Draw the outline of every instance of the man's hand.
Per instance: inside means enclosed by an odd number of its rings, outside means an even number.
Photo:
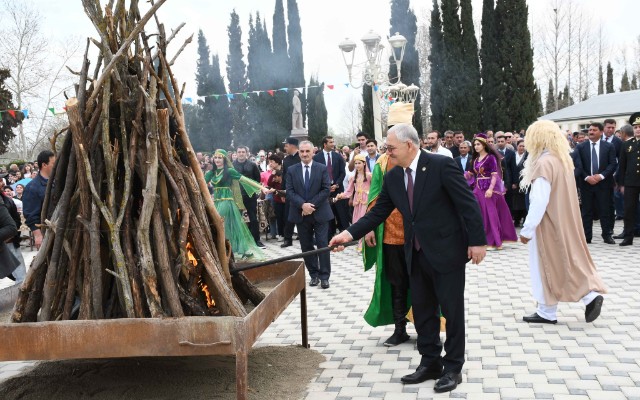
[[[468,249],[468,258],[472,260],[472,264],[479,264],[482,262],[486,255],[486,247],[484,246],[469,246]]]
[[[335,184],[333,185],[331,185],[330,190],[331,193],[335,192],[338,189],[339,185]]]
[[[372,232],[367,233],[365,237],[365,242],[368,247],[372,247],[376,246],[376,243],[375,234],[372,230]]]
[[[329,246],[333,246],[342,244],[351,241],[353,238],[349,232],[345,230],[346,231],[343,231],[339,234],[333,237],[329,243]],[[343,251],[345,247],[343,246],[339,246],[334,249],[333,248],[333,252],[338,252]]]
[[[41,246],[43,238],[42,234],[40,229],[39,229],[32,231],[32,232],[34,239],[34,243],[36,247],[37,250],[39,250]]]
[[[302,206],[302,215],[304,216],[312,214],[315,210],[315,206],[313,204],[309,203],[304,203]]]
[[[531,239],[525,237],[521,235],[520,236],[520,240],[523,244],[527,244]]]
[[[597,181],[594,175],[593,175],[586,178],[587,183],[594,185],[598,183],[598,179]]]
[[[518,186],[516,184],[512,184],[512,188],[513,190],[517,189]]]
[[[619,186],[619,189],[620,193],[624,195],[624,186]]]

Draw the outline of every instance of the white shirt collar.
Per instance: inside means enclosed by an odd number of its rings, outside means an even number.
[[[307,164],[306,164],[303,162],[301,162],[303,167],[307,166],[311,167],[313,162],[313,160],[312,160]]]
[[[419,158],[422,152],[422,150],[418,150],[416,155],[410,165],[409,168],[411,168],[412,172],[414,172],[417,170],[417,166]],[[405,171],[406,173],[406,169],[405,167]]]

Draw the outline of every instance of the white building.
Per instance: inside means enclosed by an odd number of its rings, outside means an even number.
[[[602,123],[606,119],[611,118],[617,121],[617,128],[628,123],[630,115],[640,110],[640,90],[635,90],[623,92],[613,93],[596,96],[584,101],[543,116],[538,119],[543,120],[551,120],[557,123],[563,131],[568,130],[572,132],[578,131],[582,129],[587,129],[592,122],[598,122]]]

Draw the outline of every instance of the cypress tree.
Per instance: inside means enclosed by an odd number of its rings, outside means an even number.
[[[185,107],[185,119],[192,144],[195,150],[204,151],[212,149],[207,141],[211,139],[211,135],[214,123],[213,118],[213,98],[209,97],[204,97],[204,100],[199,100],[197,106],[189,107]],[[198,31],[198,58],[196,68],[196,76],[197,92],[198,96],[207,96],[213,94],[213,86],[210,77],[211,73],[210,56],[210,50],[202,30]]]
[[[271,85],[271,89],[289,88],[289,79],[290,63],[287,48],[287,42],[283,0],[276,0],[273,17],[272,38]],[[292,107],[291,100],[292,94],[282,91],[278,91],[274,93],[270,116],[273,118],[274,128],[278,136],[276,141],[282,142],[285,137],[290,136]]]
[[[631,90],[637,90],[638,88],[638,86],[637,75],[635,74],[634,73],[631,82]]]
[[[613,71],[610,61],[607,65],[606,89],[606,94],[615,92],[614,88],[613,79]]]
[[[324,84],[320,84],[317,77],[311,76],[309,86],[307,102],[307,111],[309,140],[316,144],[321,143],[322,138],[328,134],[327,111],[324,99]],[[320,86],[314,88],[313,86]]]
[[[243,58],[242,41],[242,33],[238,14],[233,10],[231,14],[231,21],[228,27],[229,45],[229,51],[227,61],[227,78],[229,82],[229,89],[230,93],[235,93],[234,97],[230,104],[230,111],[232,122],[232,133],[235,146],[242,145],[247,145],[250,141],[252,133],[247,120],[247,103],[244,97],[240,93],[247,92],[246,66]]]
[[[22,121],[23,114],[20,112],[16,112],[14,117],[8,112],[3,110],[15,110],[16,108],[12,101],[12,93],[5,87],[5,80],[10,79],[10,71],[7,69],[0,69],[0,110],[4,111],[0,117],[0,154],[4,154],[7,150],[8,145],[15,136],[12,128],[17,127]]]
[[[415,46],[417,31],[417,20],[408,0],[391,0],[390,35],[388,36],[393,36],[397,32],[404,36],[407,40],[405,51],[401,67],[401,81],[407,85],[413,84],[420,87],[420,74],[418,53]],[[419,134],[422,134],[423,126],[422,128],[420,93],[414,102],[414,113],[412,122]],[[393,81],[397,80],[397,69],[392,56],[390,59],[389,80]]]
[[[496,8],[497,12],[499,35],[499,64],[502,71],[504,89],[497,106],[506,111],[506,115],[501,118],[499,113],[498,123],[499,129],[521,129],[535,121],[538,113],[535,81],[533,75],[534,66],[533,61],[533,50],[531,44],[531,37],[527,22],[528,18],[528,8],[525,0],[498,0]]]
[[[290,79],[289,87],[296,88],[305,87],[303,52],[303,46],[301,34],[301,28],[300,19],[297,2],[296,0],[287,0],[287,19],[288,23],[287,27],[288,47],[288,51],[290,67],[289,79]],[[306,89],[301,89],[299,98],[301,102],[301,107],[303,126],[306,126]]]
[[[553,79],[549,79],[549,84],[546,103],[546,112],[547,114],[551,113],[555,111],[555,91],[553,83]]]
[[[482,102],[482,124],[483,130],[491,130],[496,129],[497,111],[496,107],[502,85],[501,71],[498,64],[498,33],[496,23],[494,4],[495,0],[483,0],[483,7],[481,27],[481,40],[480,59],[482,67],[481,72],[482,84],[481,88]]]
[[[444,118],[442,128],[455,130],[460,129],[464,123],[462,116],[464,111],[460,106],[465,103],[463,99],[466,94],[462,92],[462,76],[464,69],[462,64],[463,56],[462,33],[460,19],[458,14],[459,8],[458,0],[442,0],[441,8],[442,14],[443,37],[444,51],[444,60],[443,81],[444,85],[443,108],[443,114]]]
[[[537,84],[535,89],[536,93],[536,100],[538,113],[537,116],[540,117],[544,115],[544,111],[541,94],[541,90],[539,86]]]
[[[441,131],[445,130],[444,115],[445,106],[444,101],[445,90],[444,81],[444,46],[440,8],[437,0],[433,0],[433,5],[429,30],[431,52],[429,56],[430,70],[430,94],[431,124],[432,128]]]
[[[600,95],[604,94],[604,86],[603,71],[601,63],[599,66],[598,77],[598,95]]]
[[[627,70],[625,68],[625,71],[622,77],[621,82],[620,92],[628,91],[631,90],[631,87],[629,79]]]
[[[465,132],[472,133],[478,132],[481,126],[481,112],[482,108],[481,103],[480,70],[478,51],[478,46],[473,21],[471,0],[461,0],[460,4],[461,14],[462,44],[463,64],[462,62],[461,89],[462,97],[461,118],[459,127]]]
[[[214,97],[213,108],[213,117],[214,125],[212,133],[212,141],[213,145],[210,149],[220,148],[225,149],[230,147],[232,138],[231,133],[233,125],[230,113],[230,107],[229,100],[225,94],[227,93],[224,80],[221,74],[220,66],[220,62],[218,54],[213,54],[211,64],[211,77],[213,92],[217,94],[222,94],[216,100]]]
[[[370,138],[374,138],[375,132],[372,93],[371,95],[372,87],[363,83],[362,90],[362,98],[363,102],[360,106],[361,122],[361,131],[368,135]]]

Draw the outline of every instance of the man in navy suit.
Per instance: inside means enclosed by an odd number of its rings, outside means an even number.
[[[343,182],[345,178],[346,172],[345,168],[346,164],[341,155],[334,151],[335,147],[334,139],[330,136],[327,136],[322,139],[323,150],[317,152],[313,159],[313,161],[326,165],[331,185],[330,190],[330,201],[331,209],[336,218],[331,220],[328,232],[328,240],[335,235],[336,229],[336,220],[337,218],[337,227],[341,231],[345,229],[349,226],[349,211],[347,202],[331,202],[337,195],[345,190]]]
[[[612,234],[614,221],[613,208],[613,194],[614,180],[613,175],[617,168],[615,148],[613,144],[605,142],[602,138],[604,126],[600,123],[595,122],[590,125],[588,132],[589,140],[580,144],[575,148],[577,153],[574,159],[575,167],[575,173],[580,189],[582,204],[582,221],[587,243],[591,243],[594,210],[598,210],[602,232],[603,241],[608,244],[615,244]]]
[[[473,162],[471,154],[470,156],[471,143],[468,141],[464,141],[458,145],[457,148],[460,155],[454,158],[454,160],[459,167],[462,172],[471,171],[473,168]]]
[[[313,161],[313,144],[308,141],[301,141],[299,148],[299,153],[301,162],[292,166],[287,170],[286,187],[286,201],[290,203],[288,220],[296,224],[302,252],[314,250],[314,243],[320,249],[328,246],[328,231],[329,223],[334,217],[329,204],[329,197],[331,190],[331,185],[326,165]],[[323,254],[303,257],[311,279],[310,286],[317,286],[320,282],[323,289],[329,288],[329,281],[331,269],[329,252],[321,253]]]
[[[438,379],[433,389],[437,392],[453,391],[462,381],[461,373],[465,355],[465,315],[464,307],[465,265],[470,260],[475,264],[481,263],[486,253],[486,240],[480,208],[461,171],[452,158],[433,154],[421,150],[417,131],[409,124],[397,124],[388,131],[387,142],[387,154],[397,161],[397,166],[386,174],[381,191],[373,208],[353,225],[332,239],[329,245],[336,245],[361,238],[387,219],[390,213],[397,208],[403,217],[405,242],[404,251],[410,279],[411,295],[415,327],[418,334],[417,347],[422,357],[420,364],[415,372],[401,378],[402,382],[408,384],[420,383],[429,379]],[[446,327],[445,355],[441,357],[439,306],[447,320]]]

